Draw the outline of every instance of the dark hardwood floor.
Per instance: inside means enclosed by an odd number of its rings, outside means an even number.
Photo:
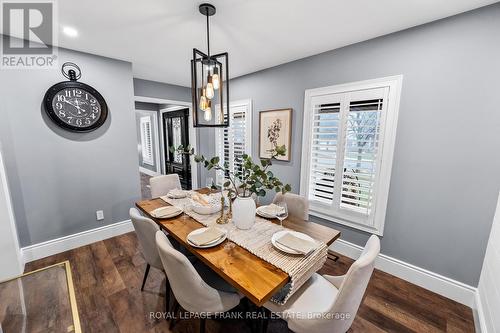
[[[149,316],[151,312],[161,312],[164,308],[164,275],[152,268],[144,292],[139,291],[146,264],[139,250],[138,240],[133,232],[123,235],[32,262],[26,265],[26,272],[65,260],[71,263],[79,311],[83,332],[170,332],[167,321]],[[349,332],[475,332],[471,309],[441,296],[380,271],[375,270],[363,302]],[[236,320],[207,320],[207,332],[250,332],[250,328],[244,322]],[[341,256],[337,262],[328,260],[320,272],[335,275],[344,274],[352,263],[351,259]],[[182,319],[174,328],[172,332],[198,332],[199,319]],[[289,332],[284,321],[272,320],[269,326],[268,332]]]

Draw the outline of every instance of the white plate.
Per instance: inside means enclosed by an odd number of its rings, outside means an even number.
[[[171,218],[179,215],[183,213],[183,210],[179,208],[177,211],[171,214],[163,216],[157,216],[156,213],[156,209],[154,210],[150,213],[152,217],[163,219]]]
[[[299,255],[303,255],[303,254],[295,250],[285,246],[281,244],[276,241],[278,239],[286,233],[288,233],[292,234],[298,238],[311,241],[315,243],[317,243],[314,239],[307,235],[299,232],[287,230],[283,230],[283,231],[276,232],[272,237],[271,241],[274,247],[281,251],[282,251],[289,254]]]
[[[209,228],[205,227],[203,228],[197,229],[192,231],[192,232],[187,235],[187,242],[192,246],[198,248],[208,248],[216,246],[220,244],[226,240],[227,236],[227,231],[223,229],[218,229],[224,231],[224,235],[220,238],[215,240],[210,243],[209,243],[199,246],[191,242],[189,238],[192,235],[198,234],[203,232]]]
[[[260,209],[265,206],[261,206],[256,209],[257,216],[258,215],[265,218],[269,218],[271,219],[276,218],[276,215],[267,214],[263,211]]]

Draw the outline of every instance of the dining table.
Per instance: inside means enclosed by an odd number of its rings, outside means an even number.
[[[232,246],[225,246],[229,239],[218,245],[210,248],[199,248],[191,246],[187,241],[188,234],[197,229],[204,227],[201,223],[184,213],[175,217],[164,219],[155,217],[151,214],[155,209],[171,205],[160,198],[154,198],[136,202],[136,207],[146,216],[155,222],[181,245],[198,258],[242,294],[259,307],[265,303],[290,280],[289,275],[280,269],[253,254],[244,248],[236,244]],[[294,218],[290,216],[283,221],[283,227],[306,234],[315,239],[323,242],[328,246],[340,237],[340,231],[316,223]],[[205,188],[195,190],[202,194],[209,194],[212,190]],[[279,223],[278,220],[268,219],[269,223]]]

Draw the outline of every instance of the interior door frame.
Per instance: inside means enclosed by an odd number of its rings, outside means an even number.
[[[163,118],[163,113],[176,110],[188,108],[188,117],[189,131],[188,135],[190,144],[194,148],[196,153],[198,153],[198,141],[197,132],[193,125],[192,103],[183,101],[172,100],[142,96],[135,96],[134,99],[137,102],[142,102],[160,104],[174,104],[174,106],[163,109],[158,112],[158,117],[157,121],[159,130],[159,137],[160,141],[164,137],[162,120]],[[193,189],[199,188],[198,184],[199,166],[194,160],[194,155],[191,158],[191,183]],[[165,175],[165,148],[162,142],[160,145],[160,172]]]
[[[156,146],[154,150],[156,165],[156,170],[152,171],[146,168],[139,166],[140,171],[151,176],[156,176],[161,174],[160,146],[162,146],[161,141],[160,142],[161,137],[157,137],[152,139],[156,141]],[[145,113],[152,116],[153,122],[152,127],[153,125],[154,131],[159,135],[160,134],[159,129],[158,117],[157,116],[158,113],[155,111],[140,109],[135,109],[135,112]],[[141,131],[141,129],[138,130]]]

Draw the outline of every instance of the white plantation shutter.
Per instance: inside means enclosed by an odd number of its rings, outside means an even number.
[[[338,140],[340,113],[340,101],[333,98],[331,100],[317,99],[313,108],[311,151],[310,194],[310,199],[328,204],[332,204],[334,195],[335,179],[335,174],[337,159]]]
[[[382,83],[380,84],[354,86],[350,89],[331,89],[331,94],[322,87],[316,95],[306,92],[306,104],[308,109],[305,115],[309,119],[305,122],[303,163],[301,193],[308,196],[311,203],[311,214],[330,219],[340,223],[381,234],[383,226],[392,159],[397,112],[393,110],[396,103],[389,98],[397,99],[398,87]],[[385,153],[384,148],[385,141],[389,141]],[[390,111],[396,114],[388,117]],[[389,120],[391,127],[386,126]],[[391,89],[395,90],[391,96]],[[385,179],[381,180],[381,174]]]
[[[342,184],[340,202],[340,207],[360,213],[370,217],[375,198],[374,191],[379,157],[378,150],[380,136],[381,116],[383,109],[386,89],[373,89],[368,91],[362,91],[349,94],[344,133],[345,140],[343,162]]]
[[[149,165],[154,166],[153,147],[152,128],[151,119],[148,115],[140,118],[141,143],[142,162]]]
[[[251,155],[251,105],[250,101],[245,101],[241,102],[234,102],[230,103],[229,115],[230,119],[229,123],[229,127],[218,129],[216,131],[216,146],[217,156],[219,156],[222,164],[227,161],[229,165],[229,169],[233,172],[241,166],[241,162],[239,160],[243,154]],[[228,176],[219,171],[216,175],[216,180],[217,184],[221,185]]]

